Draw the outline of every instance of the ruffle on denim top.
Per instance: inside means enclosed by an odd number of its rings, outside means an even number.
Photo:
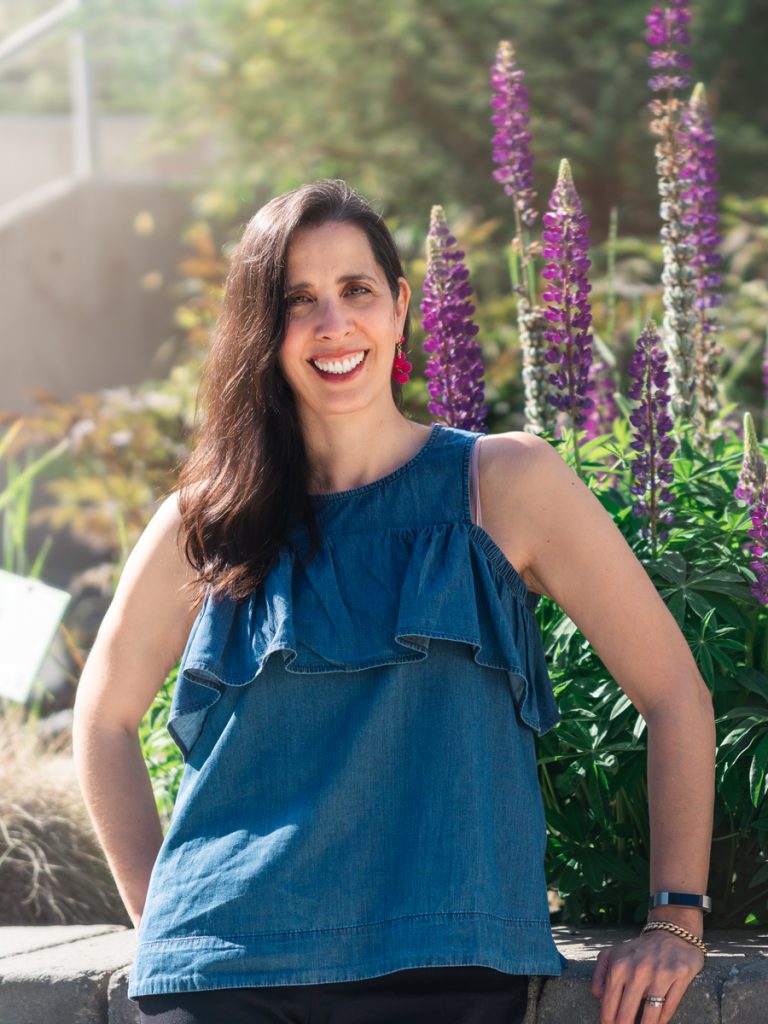
[[[469,519],[469,505],[460,500],[458,522],[435,522],[413,527],[359,528],[370,520],[363,514],[357,519],[358,529],[331,530],[322,540],[318,555],[304,567],[297,556],[300,546],[285,546],[261,587],[241,601],[207,595],[192,628],[183,654],[167,727],[186,759],[201,731],[206,714],[218,700],[224,686],[244,686],[256,680],[269,656],[281,652],[286,672],[308,674],[352,672],[428,658],[431,638],[472,645],[476,663],[507,673],[520,719],[541,736],[560,720],[547,668],[539,629],[533,613],[540,596],[529,589],[489,535]],[[433,498],[450,509],[450,496]],[[451,435],[478,436],[449,427]],[[377,483],[357,491],[375,491]]]

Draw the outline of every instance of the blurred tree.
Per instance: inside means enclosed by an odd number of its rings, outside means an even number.
[[[213,136],[222,145],[222,171],[200,212],[231,214],[276,192],[317,176],[344,176],[395,215],[420,211],[424,227],[433,202],[459,203],[507,221],[508,201],[491,177],[488,71],[500,38],[512,39],[531,94],[533,144],[540,198],[551,189],[560,157],[569,156],[598,236],[606,235],[610,206],[619,204],[621,231],[643,234],[657,230],[657,202],[653,187],[653,145],[647,131],[647,47],[643,38],[648,0],[631,0],[618,6],[611,0],[544,0],[536,4],[513,0],[501,5],[494,0],[401,0],[385,5],[376,0],[192,0],[181,13],[169,85],[160,98],[162,136],[175,129],[179,138]],[[729,8],[725,34],[722,11],[708,0],[693,15],[693,77],[706,77],[718,135],[724,191],[750,193],[762,188],[762,165],[768,154],[768,106],[761,92],[738,84],[745,66],[760,74],[768,20],[759,16],[757,0],[739,0]],[[720,119],[720,105],[728,97],[727,117]]]
[[[647,131],[647,46],[642,38],[651,0],[540,0],[536,5],[519,0],[354,0],[152,0],[87,0],[85,7],[98,96],[103,110],[152,110],[158,115],[155,141],[164,149],[202,136],[219,144],[221,170],[200,200],[200,214],[235,218],[276,192],[319,176],[343,176],[394,216],[418,217],[424,233],[432,204],[458,205],[508,224],[509,202],[491,177],[488,71],[500,38],[512,39],[531,94],[533,144],[540,209],[552,186],[561,156],[569,157],[597,238],[606,237],[610,207],[618,205],[620,233],[651,234],[659,227],[653,181],[653,145]],[[768,106],[762,81],[768,25],[761,0],[733,0],[725,6],[715,0],[693,2],[692,78],[705,80],[716,128],[723,192],[748,196],[764,191],[764,167],[768,157]],[[46,99],[56,110],[67,107],[66,48],[43,44],[0,70],[0,109],[43,109]],[[7,32],[51,5],[47,0],[19,0],[0,9],[0,31]]]

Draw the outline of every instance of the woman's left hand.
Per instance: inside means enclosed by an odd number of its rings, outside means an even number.
[[[601,1000],[600,1024],[634,1024],[639,1008],[645,1007],[638,1024],[667,1024],[680,1002],[691,981],[703,969],[705,956],[698,948],[673,933],[656,930],[599,951],[593,975],[591,989],[594,996]],[[666,1000],[657,1007],[646,1001],[648,996],[661,996]]]

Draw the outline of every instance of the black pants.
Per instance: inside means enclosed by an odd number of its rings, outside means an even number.
[[[356,981],[301,985],[237,988],[135,997],[139,1007],[141,1024],[307,1024],[478,1024],[522,1024],[527,1009],[528,975],[510,975],[491,968],[476,966],[414,968]]]

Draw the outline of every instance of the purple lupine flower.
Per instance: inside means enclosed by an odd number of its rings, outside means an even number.
[[[716,250],[720,243],[717,183],[719,179],[716,157],[716,143],[703,83],[697,83],[688,106],[682,113],[683,135],[688,146],[688,161],[683,165],[682,175],[689,189],[682,197],[690,201],[683,221],[691,224],[696,230],[693,240],[697,250],[692,262],[702,270],[699,276],[701,295],[697,304],[700,308],[707,309],[721,305],[722,297],[716,292],[722,283],[722,276],[711,269],[720,265],[722,259]],[[706,329],[711,332],[715,329],[711,323]]]
[[[590,365],[590,379],[595,381],[594,396],[594,405],[587,415],[584,427],[586,439],[592,439],[603,435],[612,433],[614,420],[621,415],[616,400],[616,384],[610,366],[602,359],[595,357]],[[612,477],[614,483],[618,485],[618,474],[614,471],[604,471],[596,470],[593,475],[602,485],[608,485]]]
[[[752,529],[747,531],[752,540],[749,549],[752,559],[749,564],[756,577],[755,581],[751,586],[751,591],[756,600],[762,605],[768,605],[768,537],[768,488],[763,487],[758,493],[755,504],[750,511],[750,516],[752,523]]]
[[[648,58],[648,65],[655,70],[661,70],[662,74],[652,77],[648,84],[653,91],[685,89],[689,84],[689,78],[685,75],[677,73],[691,67],[691,58],[675,49],[675,45],[687,45],[691,42],[685,26],[691,21],[691,11],[685,6],[686,0],[669,0],[666,8],[654,7],[645,20],[648,26],[645,37],[646,41],[655,50]]]
[[[611,432],[611,426],[620,413],[616,400],[616,385],[609,365],[602,359],[594,357],[590,366],[590,379],[595,381],[594,394],[594,405],[587,415],[584,426],[586,438],[590,439]]]
[[[421,308],[425,335],[424,350],[431,353],[425,371],[428,382],[428,390],[433,400],[426,406],[432,415],[441,418],[447,425],[483,433],[487,407],[484,403],[483,362],[480,348],[475,338],[479,330],[472,320],[475,307],[470,300],[473,290],[469,282],[469,274],[463,262],[465,255],[450,232],[442,206],[432,207],[429,233],[427,237],[427,267]]]
[[[734,495],[735,499],[752,504],[757,500],[758,493],[766,485],[766,463],[761,451],[758,441],[752,414],[748,411],[744,413],[743,422],[744,449],[741,469]]]
[[[743,417],[744,451],[742,465],[734,496],[737,500],[745,502],[750,506],[749,511],[752,527],[747,533],[753,541],[744,547],[752,559],[749,565],[757,578],[751,585],[751,593],[760,604],[764,605],[768,604],[768,545],[766,541],[768,537],[768,487],[766,487],[766,463],[759,445],[752,415],[747,410]]]
[[[634,481],[629,491],[637,497],[632,510],[632,516],[646,516],[649,522],[640,529],[641,536],[655,544],[657,536],[662,542],[668,538],[668,526],[675,520],[672,508],[662,508],[662,504],[673,500],[673,495],[666,485],[673,481],[674,476],[670,458],[676,445],[670,434],[673,422],[666,409],[670,399],[665,388],[670,377],[667,371],[667,355],[661,346],[655,322],[649,319],[638,339],[628,370],[634,381],[627,396],[639,403],[629,420],[637,429],[629,446],[639,454],[632,462],[632,474]]]
[[[491,67],[490,75],[493,92],[491,102],[494,112],[490,120],[496,129],[493,139],[493,161],[499,166],[493,173],[493,179],[502,184],[507,195],[513,197],[516,211],[525,226],[533,226],[538,215],[532,204],[537,192],[533,191],[533,158],[529,151],[531,136],[527,128],[529,121],[529,103],[527,89],[523,83],[524,72],[516,67],[515,53],[511,43],[505,40],[498,44],[495,63]]]
[[[494,163],[498,165],[492,176],[514,200],[515,232],[510,249],[510,269],[514,292],[517,296],[516,314],[520,347],[523,362],[522,373],[525,397],[526,430],[537,433],[556,430],[556,414],[546,399],[550,389],[547,382],[548,365],[546,361],[547,342],[544,336],[547,326],[543,306],[536,302],[533,256],[539,244],[530,242],[524,229],[534,226],[538,214],[532,203],[537,195],[533,187],[533,159],[530,153],[529,104],[527,89],[523,83],[524,72],[516,67],[516,57],[511,42],[502,39],[497,48],[496,59],[490,70],[492,115],[491,122],[495,129],[492,154]]]
[[[703,84],[698,83],[687,108],[683,110],[680,140],[687,150],[687,159],[681,169],[681,179],[685,185],[680,198],[687,204],[682,220],[690,230],[690,242],[695,250],[690,262],[695,272],[697,322],[695,330],[697,353],[696,386],[703,441],[709,435],[710,425],[718,414],[717,384],[719,376],[718,360],[724,352],[714,338],[718,326],[709,311],[723,302],[718,290],[722,282],[721,276],[713,270],[722,262],[717,250],[720,240],[717,226],[719,222],[715,141]]]
[[[696,325],[697,321],[695,271],[690,262],[695,253],[691,228],[684,219],[687,208],[682,170],[688,161],[686,138],[680,131],[684,102],[673,94],[689,84],[687,76],[676,73],[690,66],[690,59],[676,48],[690,43],[686,26],[692,17],[683,0],[671,0],[664,8],[656,7],[646,19],[648,26],[645,39],[654,50],[647,59],[652,68],[668,72],[649,78],[649,86],[655,92],[666,91],[665,99],[654,97],[648,105],[654,117],[649,128],[658,139],[655,149],[662,227],[660,232],[663,254],[664,315],[663,334],[666,348],[670,356],[672,404],[676,418],[685,424],[694,418],[697,397],[694,387],[696,379]]]
[[[557,181],[549,200],[548,211],[543,218],[545,228],[542,232],[544,258],[547,262],[542,275],[548,282],[541,298],[547,304],[544,315],[550,326],[544,337],[552,344],[545,358],[549,364],[558,363],[560,368],[548,376],[554,390],[547,396],[550,404],[571,416],[575,428],[583,426],[587,413],[595,405],[588,393],[596,386],[589,373],[592,356],[590,327],[591,321],[591,306],[588,302],[590,287],[586,273],[592,262],[587,258],[589,243],[589,222],[583,211],[583,205],[574,184],[568,160],[562,159]]]

